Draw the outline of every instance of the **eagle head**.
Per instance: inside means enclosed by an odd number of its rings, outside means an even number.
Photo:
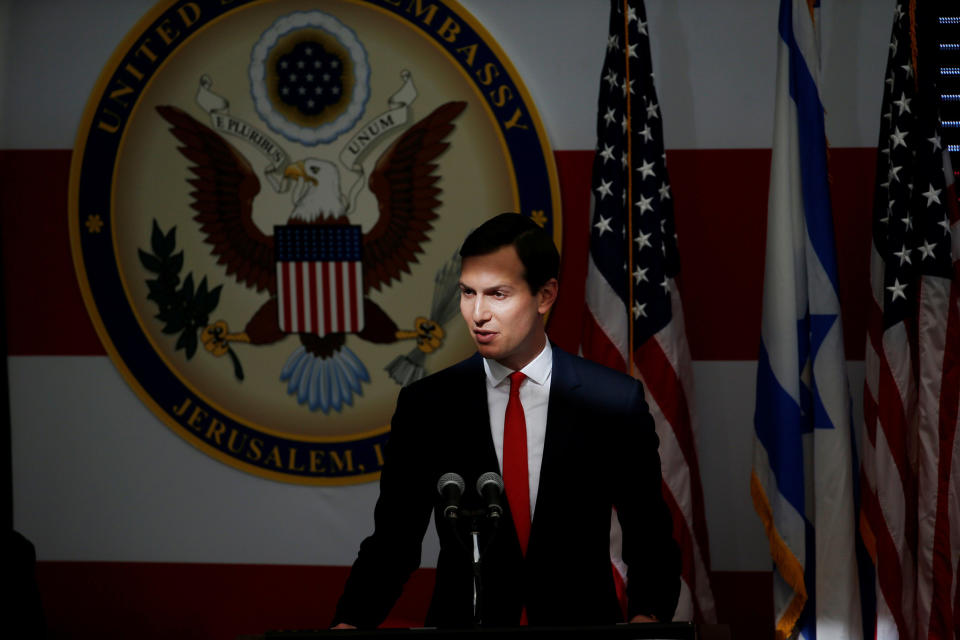
[[[309,158],[287,166],[284,172],[284,177],[296,180],[292,192],[293,210],[289,219],[307,222],[314,222],[326,218],[335,219],[345,215],[345,202],[340,189],[340,177],[337,167],[331,162],[313,158]]]

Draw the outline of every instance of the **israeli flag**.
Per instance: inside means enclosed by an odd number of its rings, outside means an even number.
[[[862,634],[854,539],[855,527],[850,402],[843,347],[836,259],[830,201],[823,109],[818,90],[819,66],[818,1],[781,0],[780,7],[775,122],[770,185],[760,353],[758,363],[754,458],[750,492],[768,538],[774,566],[774,600],[777,639],[798,636],[818,640],[861,638]]]

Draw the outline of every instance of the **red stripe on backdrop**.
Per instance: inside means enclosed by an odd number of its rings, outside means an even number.
[[[676,223],[682,262],[680,278],[687,335],[693,360],[755,360],[758,353],[770,160],[768,149],[667,150],[667,160],[675,203]],[[831,191],[838,257],[846,355],[850,360],[863,360],[866,303],[870,300],[869,279],[870,224],[875,172],[875,148],[844,148],[831,150]],[[588,240],[592,151],[564,151],[556,153],[564,211],[561,277],[562,289],[550,326],[550,338],[563,348],[576,351],[580,334]]]
[[[323,629],[333,617],[334,608],[349,571],[348,567],[161,563],[39,562],[36,571],[50,638],[140,639],[195,638],[227,640],[277,629]],[[769,639],[773,627],[772,584],[770,572],[714,572],[713,581],[720,621],[730,625],[731,637],[746,640]],[[420,626],[424,619],[434,581],[434,569],[419,569],[414,573],[388,619],[393,626]]]
[[[759,324],[770,151],[766,149],[728,150],[679,150],[667,151],[683,265],[681,280],[689,345],[694,360],[755,360],[759,343]],[[73,271],[66,215],[70,152],[63,150],[0,150],[0,204],[7,308],[13,311],[8,319],[8,347],[11,355],[101,355],[105,353],[86,314]],[[864,311],[868,300],[869,227],[876,153],[872,148],[832,149],[831,154],[832,184],[847,355],[851,359],[863,359]],[[589,222],[591,151],[557,151],[557,159],[564,212],[563,263],[561,269],[563,289],[551,321],[550,334],[555,344],[575,351],[580,337]]]
[[[261,634],[268,630],[291,629],[322,629],[328,626],[349,571],[349,567],[164,563],[39,562],[36,572],[50,638],[142,639],[197,638],[232,640],[241,635]],[[434,569],[420,569],[412,576],[405,591],[391,613],[389,621],[394,626],[422,626],[433,585]]]
[[[0,231],[2,238],[4,287],[7,311],[8,353],[12,355],[101,355],[105,352],[86,313],[73,267],[67,222],[67,196],[71,151],[26,151],[0,151]]]

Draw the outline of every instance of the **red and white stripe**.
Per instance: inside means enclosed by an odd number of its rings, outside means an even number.
[[[957,593],[957,563],[960,556],[960,450],[957,435],[960,398],[960,228],[948,155],[943,154],[947,181],[953,264],[953,279],[925,275],[920,283],[915,345],[904,322],[882,331],[883,261],[874,248],[871,272],[873,298],[868,320],[864,405],[865,419],[862,476],[864,538],[876,568],[877,638],[943,638],[955,636],[960,606]]]
[[[663,494],[673,517],[674,534],[682,553],[682,587],[675,619],[715,622],[716,616],[709,571],[710,563],[708,539],[691,401],[693,397],[691,359],[686,337],[679,293],[674,281],[670,280],[673,317],[669,324],[635,350],[633,375],[642,381],[660,442],[659,452],[663,471]],[[627,371],[625,358],[629,315],[625,306],[612,290],[589,259],[586,292],[587,309],[585,315],[582,351],[584,356],[621,371]],[[625,581],[625,568],[617,556],[620,535],[615,517],[613,521],[612,551],[615,566]]]
[[[277,262],[279,327],[289,333],[305,332],[322,336],[332,333],[358,332],[363,329],[362,262]]]
[[[875,248],[871,265],[872,303],[868,315],[868,336],[865,355],[866,376],[864,394],[865,436],[863,440],[862,485],[864,518],[869,529],[867,546],[877,568],[876,585],[879,621],[881,609],[889,611],[889,623],[904,638],[911,638],[915,590],[913,551],[916,547],[915,507],[916,503],[915,481],[909,467],[907,450],[911,440],[908,408],[915,406],[915,389],[911,364],[911,346],[907,336],[907,328],[901,323],[884,332],[882,328],[883,282],[884,262]]]
[[[921,281],[918,314],[918,484],[917,621],[918,637],[942,638],[958,633],[957,612],[955,607],[957,562],[960,551],[960,479],[957,434],[960,399],[960,263],[960,229],[949,156],[944,151],[944,168],[948,188],[947,199],[954,206],[948,207],[954,271],[952,280],[927,275]]]

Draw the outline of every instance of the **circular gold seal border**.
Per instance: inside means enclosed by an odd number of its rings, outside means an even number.
[[[119,45],[101,73],[85,109],[75,144],[70,175],[68,214],[73,259],[83,299],[99,337],[111,359],[143,402],[180,436],[209,455],[236,468],[270,479],[301,484],[322,485],[352,484],[376,479],[383,464],[383,447],[389,435],[389,426],[358,435],[329,437],[293,438],[252,426],[210,405],[180,380],[157,353],[141,329],[125,293],[110,230],[113,225],[113,182],[116,160],[127,122],[144,90],[172,53],[206,26],[237,10],[263,1],[194,0],[159,4],[140,20]],[[514,181],[518,212],[528,215],[552,233],[558,247],[561,239],[559,185],[555,163],[540,118],[514,67],[483,27],[456,2],[435,0],[346,0],[386,10],[414,26],[447,54],[476,87],[498,124]]]

